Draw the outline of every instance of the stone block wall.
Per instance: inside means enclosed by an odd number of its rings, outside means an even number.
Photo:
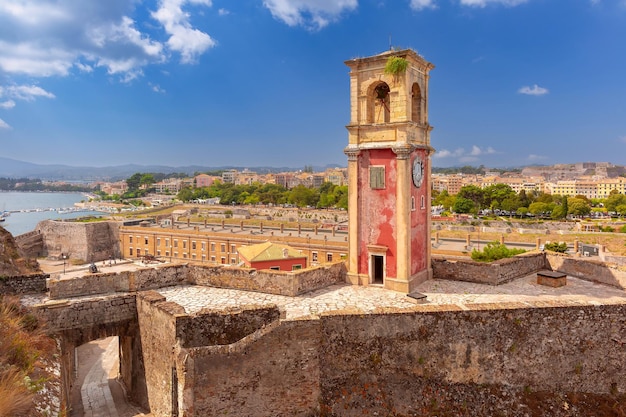
[[[110,323],[117,323],[129,320],[135,321],[137,317],[135,294],[116,294],[76,300],[52,301],[34,306],[38,316],[43,317],[50,333],[57,333],[64,330],[78,330],[88,328],[92,326],[98,327]]]
[[[202,310],[198,314],[181,316],[176,317],[176,337],[180,342],[183,348],[232,344],[240,340],[267,325],[280,319],[280,312],[276,306],[270,307],[265,306],[243,305],[234,309],[213,311],[207,310]]]
[[[29,275],[7,276],[0,276],[0,295],[20,295],[42,293],[46,292],[46,281],[49,277],[49,274],[27,274]]]
[[[343,261],[329,266],[320,266],[291,272],[262,270],[258,271],[254,269],[216,266],[194,265],[189,265],[189,284],[201,285],[261,292],[280,295],[295,296],[336,283],[345,282],[345,265]]]
[[[153,291],[148,291],[137,294],[137,309],[142,347],[149,407],[151,414],[155,416],[171,416],[174,408],[173,402],[175,398],[173,388],[177,385],[172,376],[175,374],[176,364],[174,353],[176,329],[174,315],[184,315],[184,309],[177,304],[166,301],[164,297]]]
[[[232,416],[319,416],[320,386],[320,348],[322,344],[319,320],[283,322],[264,328],[237,342],[227,346],[217,346],[188,349],[186,391],[188,402],[182,410],[189,416],[227,415]]]
[[[69,258],[88,262],[94,262],[114,258],[120,258],[119,228],[117,222],[107,221],[88,223],[65,222],[50,220],[46,220],[38,223],[35,230],[40,233],[43,239],[43,255],[54,258],[60,258],[62,254],[67,254]]]
[[[179,415],[192,416],[217,415],[241,416],[310,415],[360,416],[365,415],[421,416],[432,415],[474,416],[479,415],[544,415],[548,409],[551,416],[602,415],[601,408],[614,412],[626,403],[626,350],[626,305],[536,304],[509,303],[494,305],[476,305],[474,310],[462,310],[456,306],[418,305],[413,312],[390,312],[383,314],[329,314],[317,319],[273,322],[229,345],[184,348],[178,345],[176,351]]]
[[[626,289],[626,267],[618,265],[585,259],[576,258],[561,254],[549,252],[546,252],[546,258],[551,270],[559,271],[584,280],[610,285],[619,288]]]
[[[622,341],[626,340],[626,305],[591,306],[559,305],[524,308],[520,305],[504,305],[478,306],[472,311],[458,311],[452,306],[421,307],[425,311],[416,313],[357,316],[338,315],[322,317],[322,345],[320,355],[322,402],[324,411],[330,415],[359,416],[364,414],[408,416],[427,415],[475,416],[480,415],[543,415],[549,409],[551,416],[596,415],[598,403],[610,409],[626,400],[626,353]],[[588,404],[581,398],[594,398]]]
[[[530,253],[516,256],[512,258],[504,259],[490,263],[483,263],[464,258],[451,259],[438,256],[433,256],[431,260],[434,279],[441,279],[463,281],[494,285],[498,285],[527,275],[548,267],[544,253]]]

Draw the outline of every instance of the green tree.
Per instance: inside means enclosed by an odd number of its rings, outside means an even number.
[[[133,191],[138,190],[141,184],[142,174],[140,173],[136,173],[129,177],[126,181],[129,191]]]
[[[472,212],[475,208],[475,203],[470,199],[462,197],[457,197],[455,200],[454,206],[452,208],[454,212],[459,213],[468,213]]]
[[[472,201],[477,209],[484,207],[485,194],[483,190],[479,187],[474,185],[469,185],[462,187],[456,197],[461,198],[468,199]]]
[[[591,207],[589,199],[583,199],[576,197],[572,198],[568,198],[568,214],[576,216],[582,216],[589,215],[591,211]]]
[[[626,204],[626,195],[620,194],[617,190],[613,190],[608,197],[605,202],[605,206],[608,212],[617,212],[617,206]]]

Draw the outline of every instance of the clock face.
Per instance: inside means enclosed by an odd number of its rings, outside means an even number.
[[[424,177],[424,169],[423,162],[419,157],[414,160],[413,167],[412,177],[414,186],[417,188],[421,187]]]

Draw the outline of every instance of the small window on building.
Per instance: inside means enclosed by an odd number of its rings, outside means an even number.
[[[385,189],[385,166],[372,166],[369,168],[370,178],[370,189]]]
[[[178,246],[178,241],[176,238],[173,242],[173,245],[176,249]]]
[[[206,242],[202,242],[201,245],[201,249],[202,251],[206,251]]]
[[[231,262],[229,262],[233,265],[236,265],[237,261],[236,258],[231,258]]]
[[[133,248],[129,248],[129,255],[132,256],[133,256]]]
[[[226,245],[222,243],[221,246],[221,252],[226,252]]]
[[[182,244],[183,249],[186,249],[187,247],[187,241],[185,240],[183,240]]]
[[[129,243],[133,243],[133,237],[131,236],[129,236]]]
[[[165,254],[165,256],[169,257],[170,256],[170,252],[168,251],[166,251]]]
[[[144,240],[144,244],[147,245],[148,245],[148,237],[145,237]]]
[[[292,265],[292,270],[298,270],[302,269],[302,265],[300,264],[294,264],[296,265]]]
[[[197,244],[195,241],[192,241],[191,246],[192,244],[192,250],[196,250]]]
[[[280,270],[280,266],[273,266],[269,268],[271,269],[269,270]]]
[[[215,252],[215,243],[211,243],[210,246],[212,252]]]
[[[202,261],[204,262],[206,259],[206,255],[204,254],[202,254]]]
[[[232,244],[231,247],[231,253],[236,253],[236,245]]]
[[[165,242],[165,246],[168,247],[170,246],[170,242],[169,239],[166,239]]]
[[[411,211],[415,211],[416,209],[415,198],[413,195],[411,198]]]
[[[216,262],[216,258],[215,256],[211,256],[210,260],[212,260],[210,261],[214,263]]]
[[[326,258],[327,258],[327,262],[332,262],[333,258],[333,254],[331,253],[327,253]]]
[[[179,254],[176,250],[173,254],[174,257],[177,258],[179,257]]]
[[[425,209],[425,197],[423,196],[421,196],[420,205],[421,209]]]
[[[160,246],[161,244],[161,238],[157,238],[157,246]]]
[[[159,250],[157,250],[157,256],[161,256],[161,251]]]
[[[196,260],[194,259],[196,259],[196,254],[194,253],[192,253],[192,259]]]
[[[142,249],[137,248],[136,253],[137,256],[140,256],[141,250]]]
[[[347,255],[345,254],[340,254],[340,259],[343,260],[347,259]]]
[[[226,259],[225,257],[221,257],[221,264],[226,264]]]
[[[313,262],[317,262],[318,260],[318,253],[316,252],[312,252],[312,260]]]

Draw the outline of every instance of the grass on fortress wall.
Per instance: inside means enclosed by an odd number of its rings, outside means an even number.
[[[43,381],[38,376],[41,365],[39,361],[40,357],[54,349],[54,341],[45,335],[36,318],[24,310],[17,299],[6,297],[0,297],[0,416],[14,416],[29,415],[32,408],[34,394],[41,388]]]

